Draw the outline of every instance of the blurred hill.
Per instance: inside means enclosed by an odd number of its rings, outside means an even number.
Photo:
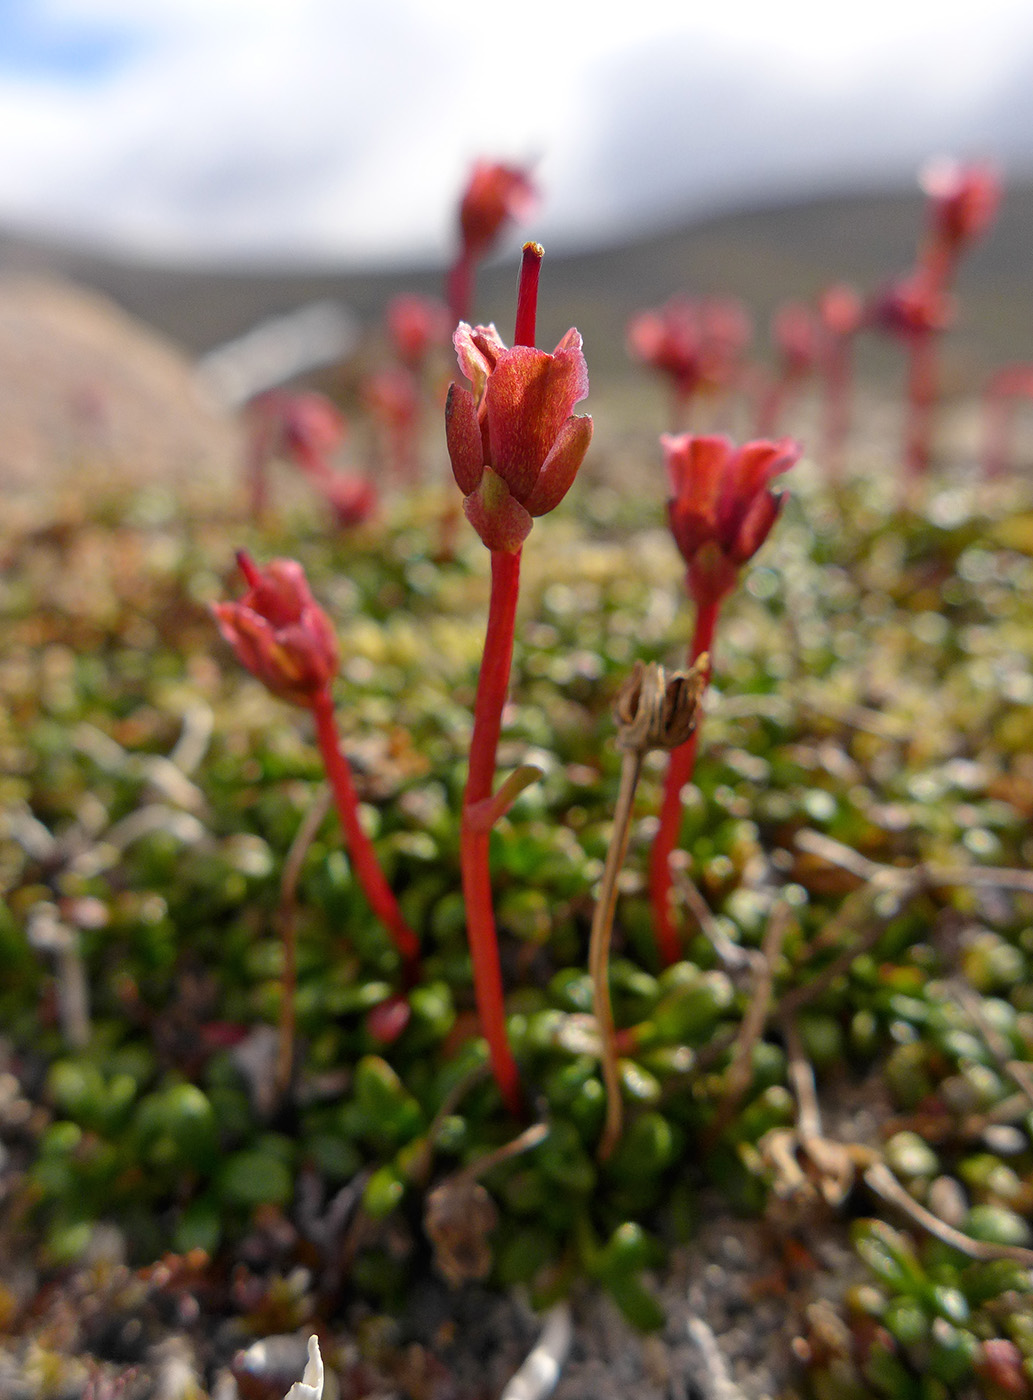
[[[625,374],[624,325],[632,310],[663,301],[675,292],[738,295],[752,308],[762,337],[770,311],[782,299],[812,296],[830,280],[845,279],[868,291],[911,264],[922,219],[922,198],[915,192],[841,197],[723,215],[616,246],[550,256],[544,273],[539,343],[552,343],[573,323],[583,332],[594,374],[606,379]],[[344,302],[366,322],[377,319],[389,297],[403,289],[440,293],[441,268],[366,272],[360,269],[250,270],[179,268],[124,260],[55,243],[0,234],[0,271],[56,274],[107,294],[121,307],[196,353],[243,333],[260,320],[324,297]],[[952,345],[956,361],[976,372],[1009,359],[1033,359],[1033,185],[1008,190],[997,226],[964,266],[962,314]],[[498,317],[504,330],[513,303],[515,260],[512,252],[484,272],[479,284],[478,317]]]

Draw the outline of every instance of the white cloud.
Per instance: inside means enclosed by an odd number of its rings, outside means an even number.
[[[157,0],[34,0],[33,23],[52,34],[95,27],[130,38],[107,67],[79,81],[64,71],[0,72],[0,218],[77,232],[162,254],[386,258],[448,250],[456,194],[472,157],[540,158],[539,175],[549,197],[535,231],[590,236],[677,205],[782,181],[908,164],[933,146],[986,136],[1007,120],[998,92],[1023,90],[1015,72],[1033,54],[1033,14],[1025,0],[985,0],[978,13],[967,0],[870,0],[862,16],[818,0],[731,0],[705,7],[664,0],[638,7],[629,33],[628,7],[601,0],[550,0],[548,7],[458,7],[426,0]]]

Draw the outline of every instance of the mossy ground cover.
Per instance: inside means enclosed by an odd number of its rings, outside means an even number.
[[[897,510],[891,480],[858,482],[831,496],[804,465],[773,537],[730,604],[717,646],[715,683],[682,827],[684,961],[657,968],[644,878],[664,774],[661,754],[646,761],[618,907],[612,985],[624,1046],[625,1139],[609,1162],[596,1158],[604,1108],[585,949],[621,769],[609,707],[635,660],[681,661],[693,622],[658,498],[627,499],[586,479],[529,540],[501,768],[534,761],[544,772],[493,832],[492,866],[511,1034],[528,1097],[523,1123],[503,1111],[477,1033],[459,884],[458,821],[487,595],[485,552],[471,535],[441,558],[443,498],[423,492],[361,530],[333,537],[302,515],[259,534],[205,504],[154,491],[115,505],[71,500],[48,525],[6,533],[2,582],[0,912],[4,1252],[60,1284],[96,1246],[99,1225],[116,1225],[134,1269],[174,1252],[181,1288],[262,1331],[335,1316],[355,1298],[390,1313],[430,1269],[526,1288],[543,1305],[589,1280],[608,1290],[637,1326],[661,1321],[649,1279],[674,1241],[691,1241],[701,1192],[717,1185],[733,1210],[774,1213],[787,1235],[826,1206],[828,1174],[800,1131],[799,1069],[813,1067],[822,1103],[871,1094],[876,1130],[850,1149],[835,1219],[853,1221],[866,1280],[844,1302],[840,1330],[805,1339],[796,1386],[824,1395],[1026,1394],[1033,1381],[1029,1262],[966,1257],[867,1188],[864,1169],[881,1160],[916,1201],[976,1242],[1028,1246],[1033,1205],[1033,893],[1018,880],[968,879],[971,869],[1025,871],[1033,854],[1033,520],[1022,488],[940,483],[915,512]],[[284,862],[324,783],[308,716],[268,696],[219,641],[206,605],[233,592],[232,548],[299,559],[339,631],[343,661],[335,696],[370,835],[424,953],[422,980],[406,991],[394,949],[356,889],[333,815],[323,817],[301,861],[294,898],[284,911]],[[746,1091],[734,1097],[728,1077],[772,916],[785,922],[766,1029],[750,1050]],[[286,917],[298,938],[293,1073],[285,1093],[275,1089]],[[9,1281],[0,1313],[17,1349],[36,1304]],[[376,1011],[400,992],[410,1008],[403,1028]],[[423,1219],[432,1192],[446,1219],[429,1240]],[[302,1306],[288,1281],[297,1264],[307,1269]],[[258,1274],[244,1305],[231,1282]],[[537,1123],[523,1152],[499,1151]],[[891,871],[933,872],[909,884]]]

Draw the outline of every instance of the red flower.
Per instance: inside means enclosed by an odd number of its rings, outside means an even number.
[[[267,433],[270,451],[290,458],[304,468],[309,468],[314,461],[322,462],[336,451],[347,434],[347,422],[336,406],[322,394],[312,391],[277,390],[264,391],[249,402],[248,411],[259,432]]]
[[[362,382],[361,391],[364,404],[379,423],[390,429],[410,430],[417,418],[419,409],[419,392],[417,383],[410,371],[402,366],[387,366],[372,373]]]
[[[482,258],[498,238],[506,221],[526,219],[536,201],[537,193],[526,171],[516,166],[478,161],[475,165],[460,204],[459,219],[464,252],[467,257]]]
[[[821,292],[818,302],[818,313],[822,326],[828,335],[838,339],[852,336],[859,330],[863,320],[863,304],[857,291],[847,283],[832,283]]]
[[[397,357],[404,365],[414,370],[421,367],[430,349],[447,342],[450,326],[448,311],[444,304],[433,299],[412,294],[402,294],[392,299],[387,310],[387,327]]]
[[[363,524],[375,515],[379,506],[379,494],[374,484],[364,477],[342,472],[329,472],[320,480],[319,485],[334,514],[338,526],[348,528]]]
[[[772,324],[772,335],[783,365],[785,375],[794,379],[804,378],[814,370],[819,360],[821,351],[819,326],[813,313],[805,303],[787,302],[777,309]]]
[[[290,559],[276,559],[259,569],[244,551],[238,552],[238,562],[250,586],[240,601],[213,604],[211,608],[223,637],[232,646],[240,661],[276,696],[309,708],[335,677],[339,662],[336,637],[330,620],[314,600],[301,565]]]
[[[461,368],[473,385],[473,391],[452,383],[446,405],[446,438],[454,475],[465,497],[464,512],[487,546],[493,550],[518,551],[532,526],[532,518],[551,511],[567,493],[587,452],[593,429],[592,417],[572,415],[572,408],[588,394],[588,378],[580,333],[571,328],[551,354],[523,344],[507,349],[493,325],[473,327],[463,322],[453,338]]]
[[[801,449],[792,439],[753,441],[737,449],[726,436],[663,435],[661,439],[672,493],[668,504],[670,524],[679,549],[688,566],[690,589],[697,603],[713,603],[734,587],[739,567],[755,554],[769,533],[780,510],[782,498],[767,489],[771,478],[791,467],[799,458]]]
[[[629,351],[636,359],[669,376],[679,394],[687,397],[701,387],[722,388],[733,377],[741,351],[749,341],[752,329],[747,315],[736,302],[715,300],[696,302],[684,297],[674,297],[660,309],[643,311],[631,319],[627,333]]]
[[[876,296],[868,311],[867,318],[876,328],[908,341],[948,329],[954,314],[953,298],[941,288],[937,281],[920,269],[886,285]]]
[[[929,198],[929,223],[931,233],[952,257],[957,256],[964,247],[978,238],[989,228],[995,218],[1001,197],[1000,181],[994,169],[988,164],[964,164],[948,157],[939,157],[928,163],[920,173],[920,186]]]

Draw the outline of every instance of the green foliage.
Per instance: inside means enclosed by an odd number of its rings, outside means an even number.
[[[256,553],[297,555],[341,631],[339,714],[378,855],[426,950],[422,980],[404,988],[395,951],[365,904],[329,814],[300,865],[297,892],[296,1067],[287,1097],[270,1096],[275,1056],[262,1054],[284,998],[280,878],[289,848],[323,781],[307,717],[268,697],[225,653],[200,605],[218,595],[231,548],[223,533],[184,516],[161,527],[99,525],[90,567],[72,559],[76,599],[43,574],[31,540],[14,548],[3,606],[9,643],[0,670],[5,805],[24,822],[0,833],[0,1015],[44,1103],[20,1200],[54,1264],[81,1254],[98,1219],[122,1222],[140,1261],[165,1248],[232,1251],[257,1219],[297,1215],[302,1177],[325,1197],[352,1185],[367,1222],[350,1285],[390,1300],[421,1263],[419,1220],[427,1190],[513,1139],[474,1031],[456,832],[487,586],[480,546],[440,563],[434,513],[424,503],[381,529],[328,541],[301,527],[254,543]],[[1033,562],[965,492],[932,497],[927,518],[895,518],[849,490],[835,503],[803,491],[728,610],[695,784],[686,796],[682,833],[691,873],[720,935],[746,957],[762,943],[776,887],[794,913],[775,975],[776,1003],[877,926],[877,938],[800,1011],[797,1029],[822,1084],[881,1079],[898,1116],[884,1149],[890,1167],[921,1203],[948,1176],[967,1203],[961,1227],[980,1240],[1028,1244],[1033,1181],[1029,1118],[1009,1111],[1008,1059],[1033,1062],[1033,900],[939,885],[905,901],[887,887],[862,906],[855,877],[795,846],[805,827],[885,865],[1030,865]],[[484,1175],[501,1218],[492,1239],[494,1279],[548,1299],[584,1273],[606,1287],[636,1326],[661,1324],[647,1274],[694,1224],[699,1189],[713,1182],[738,1209],[763,1210],[771,1178],[764,1137],[797,1121],[783,1041],[770,1029],[754,1047],[748,1086],[726,1122],[717,1117],[748,986],[686,918],[684,961],[658,969],[644,879],[663,763],[646,762],[618,910],[612,978],[626,1113],[625,1136],[608,1163],[596,1157],[606,1102],[592,1035],[586,940],[620,772],[608,706],[635,659],[679,661],[691,625],[674,550],[633,503],[598,525],[541,520],[528,549],[503,762],[534,761],[543,771],[492,834],[492,863],[511,1026],[531,1114],[549,1123],[545,1141]],[[855,1226],[877,1335],[842,1362],[859,1394],[941,1396],[968,1385],[984,1341],[1004,1335],[1033,1357],[1033,1338],[1014,1321],[1029,1304],[1029,1274],[1008,1261],[976,1262],[874,1219]],[[89,1047],[72,1051],[60,1034],[56,960],[29,944],[32,917],[46,903],[72,931],[87,973],[93,1022]],[[368,1013],[401,993],[411,1014],[393,1041],[378,1039]],[[169,772],[198,714],[212,731],[191,771]],[[972,1122],[1004,1114],[1009,1153],[972,1139]],[[959,975],[975,999],[976,1017],[952,992]],[[46,858],[29,837],[42,831],[59,843]]]

